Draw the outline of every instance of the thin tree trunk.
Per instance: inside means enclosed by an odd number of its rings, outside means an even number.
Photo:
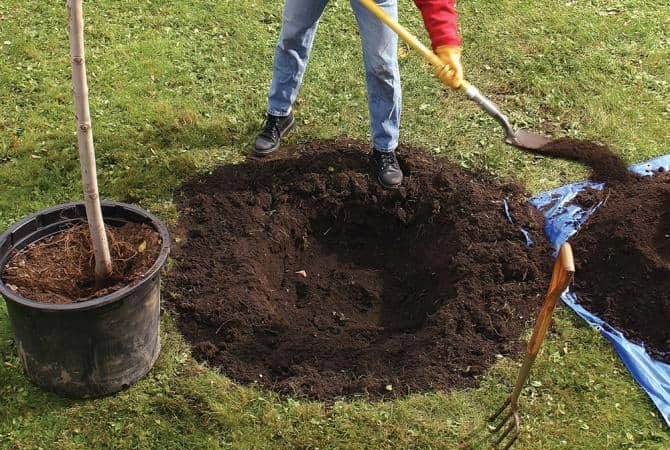
[[[84,47],[82,0],[67,0],[70,37],[70,45],[74,99],[76,111],[78,144],[85,206],[95,258],[95,274],[96,282],[99,286],[111,275],[112,265],[102,213],[98,190],[96,164],[89,106]]]

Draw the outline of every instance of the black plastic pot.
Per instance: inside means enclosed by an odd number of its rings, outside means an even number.
[[[22,297],[4,285],[0,278],[0,294],[5,298],[10,320],[15,336],[16,347],[26,373],[35,384],[64,396],[80,398],[103,396],[124,389],[145,375],[152,367],[160,352],[159,322],[160,308],[160,270],[165,263],[170,250],[170,238],[166,227],[156,217],[135,206],[113,202],[102,202],[103,215],[107,224],[118,225],[129,222],[146,223],[160,233],[162,246],[158,259],[144,278],[109,295],[79,303],[61,305],[36,302]],[[14,225],[0,237],[0,274],[14,250],[20,250],[28,245],[82,221],[86,218],[84,203],[72,203],[49,208],[31,216]]]

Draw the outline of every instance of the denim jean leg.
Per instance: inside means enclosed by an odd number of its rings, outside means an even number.
[[[397,51],[398,39],[396,33],[387,26],[361,5],[358,0],[350,0],[356,16],[360,31],[363,49],[368,95],[368,102],[373,146],[380,151],[394,151],[398,145],[401,110],[401,93],[400,76],[397,57]],[[397,20],[397,0],[376,0],[376,3],[392,17]]]
[[[323,12],[328,0],[286,0],[284,6],[281,33],[276,47],[273,68],[273,76],[268,98],[268,113],[277,116],[287,116],[290,112],[299,90],[308,61],[319,20]]]

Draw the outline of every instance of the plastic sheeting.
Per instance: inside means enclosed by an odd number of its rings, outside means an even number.
[[[589,324],[599,330],[602,335],[612,343],[620,357],[634,378],[650,397],[661,413],[666,423],[670,426],[670,365],[653,359],[646,352],[643,346],[630,342],[617,330],[579,305],[576,293],[568,291],[561,296],[564,302]],[[531,199],[530,203],[541,211],[545,217],[545,232],[551,242],[557,249],[575,233],[601,205],[597,204],[587,210],[570,203],[577,194],[588,187],[600,190],[604,189],[604,184],[587,181],[568,185],[541,194]],[[650,176],[661,167],[670,171],[670,154],[638,165],[632,166],[631,170],[641,175]]]

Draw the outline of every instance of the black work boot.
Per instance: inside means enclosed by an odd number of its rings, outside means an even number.
[[[295,123],[292,111],[288,116],[285,117],[275,116],[268,113],[264,127],[255,139],[254,146],[254,154],[257,156],[266,156],[279,149],[281,138],[292,129]]]
[[[395,151],[383,152],[373,149],[371,156],[376,176],[381,185],[386,188],[394,188],[400,186],[403,180],[403,174],[398,162]]]

